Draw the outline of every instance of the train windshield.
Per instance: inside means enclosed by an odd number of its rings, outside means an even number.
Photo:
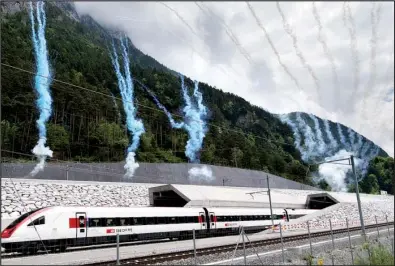
[[[6,227],[6,229],[9,229],[14,227],[19,223],[29,216],[30,215],[44,208],[40,208],[35,210],[34,210],[26,213],[22,215],[19,217]]]

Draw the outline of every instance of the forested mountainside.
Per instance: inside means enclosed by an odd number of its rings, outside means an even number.
[[[51,119],[48,125],[48,144],[54,152],[54,159],[86,162],[111,161],[121,161],[125,159],[125,152],[129,139],[124,124],[125,118],[115,75],[108,50],[113,35],[88,16],[79,17],[71,3],[52,3],[48,2],[45,6],[47,16],[46,37],[54,78],[68,83],[52,82],[51,88],[54,101]],[[303,183],[312,184],[311,177],[306,177],[307,165],[302,159],[306,152],[297,145],[297,132],[284,121],[284,117],[280,117],[250,104],[242,98],[201,83],[199,87],[210,113],[209,130],[206,135],[200,157],[201,163],[230,166],[267,171]],[[32,86],[33,75],[5,65],[7,65],[34,72],[35,67],[31,37],[31,27],[25,3],[7,3],[1,2],[2,19],[1,24],[2,69],[1,73],[2,91],[2,142],[3,156],[21,159],[29,159],[16,153],[31,154],[31,150],[37,142],[35,95]],[[184,152],[188,136],[184,130],[171,128],[166,116],[158,110],[152,98],[135,82],[135,100],[138,105],[138,115],[142,120],[146,131],[141,138],[141,144],[137,152],[137,160],[144,162],[170,162],[174,163],[187,161]],[[180,114],[183,103],[180,91],[180,80],[174,72],[140,51],[129,41],[129,51],[132,75],[151,89],[171,113]],[[314,129],[314,121],[305,114],[300,115]],[[320,154],[321,159],[336,154],[336,150],[331,150],[331,154]],[[377,155],[388,156],[382,149],[376,149]],[[332,131],[336,132],[336,123],[328,122]],[[192,89],[194,83],[186,77],[186,84]],[[290,114],[285,119],[300,123]],[[325,124],[323,120],[317,118],[321,126]],[[376,146],[369,146],[369,150],[373,151]],[[315,167],[310,167],[310,171],[314,171]],[[306,146],[303,140],[299,143]],[[344,131],[349,130],[342,125]]]

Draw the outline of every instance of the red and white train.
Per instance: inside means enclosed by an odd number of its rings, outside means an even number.
[[[125,242],[152,239],[183,239],[191,237],[194,228],[197,237],[205,237],[237,233],[242,225],[246,232],[255,232],[264,230],[271,226],[270,209],[258,208],[205,208],[149,207],[63,207],[57,206],[38,209],[24,214],[12,222],[1,234],[1,246],[8,252],[35,253],[39,250],[45,248],[53,251],[58,249],[63,251],[72,246],[84,246],[107,243],[114,243],[118,233],[121,242]],[[278,224],[282,219],[295,219],[315,211],[306,209],[289,210],[279,209],[273,209],[274,223]]]

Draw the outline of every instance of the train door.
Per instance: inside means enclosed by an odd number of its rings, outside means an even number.
[[[210,228],[212,229],[216,229],[216,218],[215,213],[211,212],[209,213],[210,223]]]
[[[81,244],[85,243],[87,235],[87,222],[86,213],[78,212],[80,213],[76,213],[77,226],[76,227],[76,239],[79,244]]]
[[[207,224],[205,214],[202,212],[200,212],[199,215],[199,222],[201,225],[201,229],[207,229]]]

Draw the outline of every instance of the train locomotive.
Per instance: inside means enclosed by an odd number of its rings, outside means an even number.
[[[69,207],[55,206],[37,209],[24,214],[9,224],[1,234],[1,245],[6,252],[35,253],[39,250],[65,251],[67,247],[97,245],[107,243],[115,243],[118,234],[120,242],[127,242],[158,239],[184,239],[191,238],[194,229],[196,237],[209,237],[222,235],[237,234],[242,225],[246,233],[256,232],[265,230],[271,226],[270,209],[260,208],[211,208],[145,207]],[[278,224],[283,220],[293,220],[315,211],[306,209],[287,210],[281,209],[273,209],[274,224]]]

